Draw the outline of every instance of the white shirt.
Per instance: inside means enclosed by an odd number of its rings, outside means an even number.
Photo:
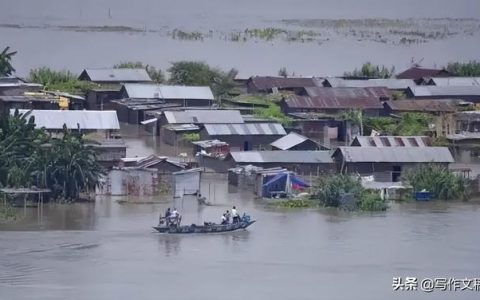
[[[224,215],[222,215],[222,222],[225,221],[226,221],[226,216]]]
[[[172,212],[170,216],[172,218],[176,218],[178,216],[178,212],[175,210],[173,211]]]
[[[236,209],[232,209],[231,212],[232,217],[237,217],[238,216],[237,211]]]

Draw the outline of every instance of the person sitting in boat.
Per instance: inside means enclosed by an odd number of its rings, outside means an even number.
[[[240,222],[240,220],[237,210],[235,206],[234,205],[231,211],[232,221],[234,223]]]
[[[221,225],[225,225],[228,224],[227,218],[225,213],[224,213],[221,218]]]
[[[167,227],[169,224],[171,212],[170,208],[167,208],[167,210],[165,212],[164,219]]]

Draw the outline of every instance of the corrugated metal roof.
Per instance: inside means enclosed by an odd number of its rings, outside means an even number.
[[[352,142],[352,146],[358,144],[362,147],[426,147],[431,146],[427,136],[372,136],[374,137],[366,136],[357,136]]]
[[[235,110],[186,110],[184,111],[165,111],[164,113],[167,120],[169,124],[195,123],[196,124],[210,123],[211,124],[218,123],[222,124],[237,123],[245,123],[239,111]]]
[[[287,150],[297,145],[302,143],[309,139],[306,137],[301,135],[294,132],[290,132],[288,135],[284,136],[273,142],[270,145],[276,148],[283,150]]]
[[[479,86],[480,84],[480,77],[444,77],[442,78],[431,78],[428,83],[437,86]]]
[[[480,96],[480,86],[413,86],[408,89],[415,97],[437,96],[439,97],[444,96],[448,97],[449,96]]]
[[[0,88],[5,88],[24,87],[33,87],[41,89],[43,86],[43,85],[35,83],[14,82],[0,82]]]
[[[457,110],[457,106],[458,100],[444,100],[440,99],[438,100],[402,100],[386,101],[385,104],[388,107],[393,111],[401,111],[424,112],[454,112]]]
[[[207,148],[218,146],[228,146],[228,143],[216,139],[212,140],[209,140],[195,141],[191,143],[194,144],[206,149]]]
[[[166,99],[187,99],[210,100],[214,100],[214,97],[210,87],[204,86],[173,86],[150,84],[124,84],[124,88],[129,98],[140,98],[147,99],[151,98]]]
[[[286,88],[296,88],[309,87],[318,86],[314,78],[288,78],[282,77],[260,76],[254,76],[249,79],[256,89],[262,91],[269,90],[273,88],[285,89]]]
[[[278,123],[245,123],[243,124],[205,124],[205,129],[210,136],[225,135],[287,135],[282,125]]]
[[[334,152],[334,157],[340,150],[346,162],[384,162],[407,163],[426,163],[430,162],[445,163],[450,163],[455,161],[447,147],[369,147],[340,147]]]
[[[368,109],[381,109],[383,106],[380,100],[386,100],[390,98],[391,94],[386,88],[328,88],[324,87],[316,88],[304,88],[309,96],[301,96],[293,95],[287,98],[285,102],[289,107],[296,108],[308,108],[331,109],[349,109],[353,108]]]
[[[151,82],[152,80],[149,76],[145,69],[139,68],[138,69],[122,68],[116,69],[115,67],[110,69],[85,69],[82,73],[79,78],[83,79],[84,74],[88,75],[88,76],[92,82]]]
[[[415,79],[413,80],[419,79],[425,77],[437,77],[446,76],[449,74],[446,70],[442,69],[431,69],[416,67],[412,67],[398,74],[396,77],[400,79]]]
[[[346,87],[338,88],[314,87],[306,87],[305,90],[308,96],[312,97],[337,98],[349,99],[368,98],[374,98],[378,101],[379,100],[386,100],[391,98],[392,96],[391,92],[385,87],[376,87],[350,88]]]
[[[7,102],[57,102],[59,101],[59,97],[52,95],[30,95],[26,96],[0,96],[0,101]]]
[[[406,89],[410,86],[416,85],[412,79],[398,79],[394,78],[384,79],[378,79],[356,80],[349,80],[338,78],[332,77],[334,78],[327,78],[323,81],[325,86],[336,87],[385,87],[389,89]]]
[[[80,129],[103,130],[110,129],[120,129],[116,111],[102,111],[70,110],[27,110],[23,109],[18,111],[23,114],[30,112],[30,116],[35,116],[35,124],[37,128],[45,127],[47,129],[62,129],[64,124],[70,129],[76,129],[80,126]],[[10,114],[14,114],[15,110],[11,109]]]
[[[258,163],[296,163],[300,164],[325,163],[331,163],[333,162],[330,151],[245,151],[241,152],[231,152],[230,154],[233,159],[236,163],[249,163],[253,164]]]

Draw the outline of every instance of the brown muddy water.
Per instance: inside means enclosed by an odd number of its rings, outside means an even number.
[[[312,76],[340,75],[368,61],[378,64],[393,65],[400,71],[415,62],[428,67],[442,66],[450,61],[479,59],[477,50],[480,40],[480,2],[476,0],[401,0],[261,0],[180,0],[176,1],[130,0],[22,0],[10,1],[2,0],[0,4],[0,43],[19,51],[13,61],[19,75],[26,76],[31,68],[45,65],[59,69],[65,68],[78,73],[84,68],[110,67],[122,61],[133,60],[167,69],[170,62],[180,60],[201,60],[222,68],[238,68],[242,77],[253,75],[275,75],[282,66],[295,75]],[[283,32],[270,37],[252,35],[248,32],[272,27]]]
[[[229,186],[221,174],[204,175],[201,190],[213,206],[198,206],[195,198],[173,199],[169,197],[139,199],[124,197],[98,197],[94,203],[46,204],[41,214],[36,207],[18,210],[19,220],[0,224],[0,300],[49,299],[186,299],[313,299],[478,299],[479,292],[422,292],[392,291],[392,277],[433,278],[437,277],[478,278],[480,262],[480,208],[479,204],[434,202],[430,203],[393,203],[386,213],[352,213],[334,210],[300,209],[289,210],[272,208],[254,198],[250,192]],[[161,235],[150,228],[158,223],[158,215],[168,207],[177,207],[183,215],[184,224],[200,224],[204,221],[220,221],[221,214],[234,205],[258,221],[246,231],[207,235]],[[154,152],[163,153],[163,149],[132,126],[122,126],[122,132],[128,145],[130,155],[142,155]]]

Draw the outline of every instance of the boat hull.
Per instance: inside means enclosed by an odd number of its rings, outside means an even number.
[[[169,227],[163,226],[153,226],[154,229],[161,233],[176,234],[182,234],[205,233],[214,233],[227,232],[245,229],[256,222],[254,220],[246,222],[242,221],[243,222],[234,223],[223,225],[219,224],[215,224],[199,226],[195,225],[173,226]]]

